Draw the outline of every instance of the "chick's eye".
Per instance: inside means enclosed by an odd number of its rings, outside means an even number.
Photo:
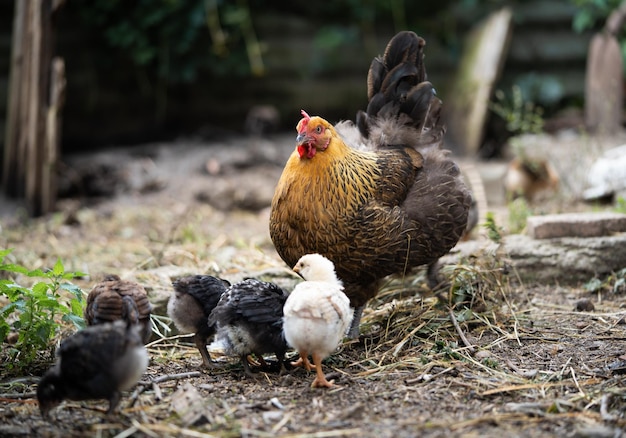
[[[316,130],[316,133],[320,134],[322,131],[322,126],[317,126],[315,132]]]

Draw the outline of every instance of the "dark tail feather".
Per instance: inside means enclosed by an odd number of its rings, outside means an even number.
[[[416,137],[414,144],[437,142],[443,135],[443,127],[441,119],[441,102],[436,96],[435,90],[431,83],[426,81],[427,76],[423,60],[425,41],[410,30],[399,33],[390,40],[383,56],[374,59],[369,70],[367,83],[369,103],[366,112],[360,111],[357,115],[357,125],[364,138],[370,138],[374,126],[379,125],[382,120],[398,121],[399,125],[417,130],[412,134]],[[407,138],[403,134],[400,138]]]

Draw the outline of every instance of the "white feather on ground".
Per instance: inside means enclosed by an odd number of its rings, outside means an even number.
[[[303,366],[306,370],[316,369],[316,377],[312,383],[311,387],[332,387],[334,382],[326,380],[321,368],[321,361],[332,353],[338,346],[345,335],[353,316],[353,310],[347,297],[344,293],[342,283],[336,276],[333,263],[326,258],[318,254],[308,254],[301,258],[293,269],[302,276],[305,281],[298,284],[288,297],[284,307],[284,319],[283,328],[286,342],[300,353],[300,359],[292,364],[296,366]],[[308,361],[308,354],[312,355],[313,365]]]

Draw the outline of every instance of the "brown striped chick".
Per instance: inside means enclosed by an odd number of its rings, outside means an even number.
[[[286,342],[300,353],[299,360],[291,364],[295,366],[303,366],[306,370],[316,370],[316,377],[312,383],[311,387],[333,387],[334,381],[327,380],[322,370],[322,360],[330,355],[338,346],[345,335],[353,317],[353,310],[350,306],[350,301],[343,291],[343,284],[336,276],[333,262],[318,254],[310,254],[302,256],[293,269],[306,281],[298,284],[288,297],[284,307],[284,319],[283,328]],[[314,363],[312,365],[308,358],[310,353]]]
[[[88,294],[84,317],[89,326],[121,320],[141,326],[140,332],[144,344],[149,341],[151,334],[151,324],[150,319],[152,307],[148,299],[147,293],[143,286],[133,281],[122,280],[116,275],[107,275],[102,281],[96,284]]]

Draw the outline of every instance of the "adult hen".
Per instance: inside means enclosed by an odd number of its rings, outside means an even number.
[[[149,360],[147,351],[140,335],[140,326],[119,320],[111,323],[105,323],[86,328],[63,340],[56,352],[57,361],[44,375],[38,383],[37,396],[42,416],[47,417],[50,410],[66,399],[74,400],[109,399],[108,415],[113,413],[121,397],[121,392],[133,387],[145,371]]]
[[[332,387],[334,382],[326,379],[322,369],[321,361],[332,353],[337,347],[345,335],[353,315],[353,310],[350,306],[350,301],[343,291],[342,283],[336,276],[333,264],[330,260],[318,254],[307,254],[301,258],[293,268],[296,273],[300,274],[305,281],[298,284],[289,295],[284,307],[284,316],[283,329],[287,343],[298,351],[300,355],[299,360],[291,364],[295,366],[303,366],[306,370],[316,369],[316,377],[312,383],[311,387]],[[310,365],[308,358],[311,353],[314,365]]]
[[[167,313],[181,333],[195,333],[194,342],[202,357],[204,366],[210,367],[214,365],[206,348],[207,340],[216,333],[215,324],[208,324],[208,318],[218,303],[222,295],[230,285],[228,281],[209,275],[190,275],[179,279],[173,282],[174,292],[168,300]]]
[[[228,353],[240,356],[246,374],[250,376],[254,375],[250,368],[248,361],[248,355],[253,354],[265,365],[262,355],[266,353],[274,353],[279,361],[281,374],[284,370],[284,359],[287,347],[282,331],[283,306],[287,297],[285,292],[275,284],[254,279],[247,279],[229,287],[209,317],[209,324],[215,324],[217,331],[216,339],[224,344]]]
[[[391,39],[382,58],[375,58],[370,67],[367,83],[369,103],[366,112],[358,112],[356,125],[343,121],[335,127],[321,117],[309,117],[305,112],[297,127],[296,149],[288,160],[276,188],[272,202],[269,227],[272,240],[279,255],[289,266],[293,266],[303,254],[320,253],[333,262],[355,312],[349,336],[358,337],[361,313],[368,300],[377,294],[380,280],[389,274],[404,274],[414,267],[433,264],[456,244],[466,228],[471,195],[461,178],[458,166],[441,147],[444,128],[440,115],[441,104],[431,83],[427,82],[423,58],[424,40],[412,32],[401,32]]]
[[[84,315],[87,325],[95,325],[118,320],[123,320],[141,326],[141,334],[144,344],[148,342],[152,333],[150,319],[152,307],[148,299],[147,293],[143,286],[133,281],[121,280],[119,276],[112,274],[106,276],[103,280],[95,285],[88,294]]]

